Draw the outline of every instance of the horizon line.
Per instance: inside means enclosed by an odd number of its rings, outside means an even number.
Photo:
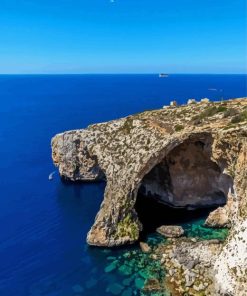
[[[246,73],[206,73],[200,72],[190,73],[176,72],[172,73],[162,72],[154,72],[138,73],[140,72],[132,73],[131,72],[129,73],[125,72],[121,73],[100,73],[102,72],[98,73],[96,72],[94,73],[0,73],[1,76],[6,75],[4,76],[11,75],[27,75],[25,76],[32,75],[57,75],[158,75],[162,73],[169,75],[247,75],[247,71]]]

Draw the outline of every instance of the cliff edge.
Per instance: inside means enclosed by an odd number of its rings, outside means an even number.
[[[242,98],[220,102],[203,102],[179,106],[172,106],[158,110],[148,111],[108,122],[88,126],[86,129],[70,131],[56,135],[52,140],[52,156],[54,163],[58,167],[61,176],[72,181],[89,181],[106,180],[107,183],[102,204],[87,237],[88,244],[99,246],[115,246],[134,242],[138,239],[142,226],[135,208],[137,194],[150,197],[161,203],[175,207],[197,208],[214,205],[222,207],[227,215],[228,223],[231,228],[229,236],[225,244],[220,247],[214,266],[217,290],[230,292],[239,289],[239,295],[246,290],[247,256],[247,164],[247,98]],[[230,284],[222,286],[225,281]]]

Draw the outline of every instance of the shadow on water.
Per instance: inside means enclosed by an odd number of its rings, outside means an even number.
[[[150,233],[154,233],[157,228],[162,225],[177,225],[192,224],[199,220],[206,219],[210,212],[218,207],[203,208],[191,210],[184,208],[175,208],[159,203],[153,199],[140,195],[138,195],[135,207],[139,218],[143,226],[143,230],[141,234],[141,239],[145,239]]]

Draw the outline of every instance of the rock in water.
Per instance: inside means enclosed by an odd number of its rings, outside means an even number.
[[[157,232],[162,235],[168,238],[176,238],[182,236],[184,233],[184,231],[182,227],[181,226],[177,226],[169,225],[170,226],[163,225],[156,229]]]
[[[218,208],[209,214],[209,215],[205,222],[205,226],[210,227],[214,227],[216,228],[225,227],[229,226],[229,222],[230,222],[229,218],[229,214],[225,208],[226,207],[220,207]]]
[[[142,251],[142,252],[147,253],[151,252],[151,248],[150,247],[147,243],[143,242],[140,242],[140,247]]]
[[[159,282],[156,278],[150,278],[145,282],[144,291],[151,292],[156,292],[161,290],[161,286]]]

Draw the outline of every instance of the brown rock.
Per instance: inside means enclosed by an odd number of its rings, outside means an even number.
[[[161,288],[160,284],[158,280],[154,278],[151,278],[147,280],[143,289],[145,291],[147,291],[152,292],[161,290]]]
[[[140,242],[140,247],[142,251],[142,252],[146,253],[150,253],[151,252],[151,248],[150,247],[147,243],[143,242]]]
[[[224,227],[228,226],[230,221],[229,220],[229,215],[227,211],[224,207],[220,207],[218,208],[209,214],[209,215],[205,222],[205,226],[212,227],[216,227],[214,228],[220,227]]]
[[[169,238],[176,238],[182,236],[184,233],[184,231],[182,227],[180,226],[174,226],[168,225],[170,226],[163,225],[156,229],[157,232],[162,235]]]

